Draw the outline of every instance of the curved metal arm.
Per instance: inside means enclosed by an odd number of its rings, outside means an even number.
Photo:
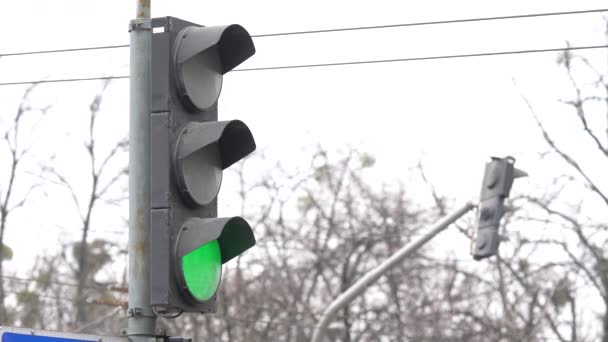
[[[315,327],[311,342],[321,342],[328,325],[335,316],[337,312],[348,304],[356,297],[362,293],[366,288],[377,280],[388,270],[416,251],[439,233],[444,230],[451,224],[472,209],[477,205],[471,202],[467,202],[464,206],[444,218],[433,227],[430,232],[409,245],[403,247],[390,257],[375,268],[370,271],[334,300],[327,308],[324,312],[321,318]]]

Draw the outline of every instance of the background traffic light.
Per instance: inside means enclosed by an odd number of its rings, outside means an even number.
[[[256,244],[250,225],[240,217],[217,218],[217,195],[220,189],[223,170],[255,150],[255,142],[248,126],[238,120],[218,121],[217,101],[220,94],[224,75],[256,52],[249,33],[239,25],[205,27],[171,17],[151,19],[154,30],[152,41],[151,169],[150,301],[158,313],[216,312],[216,293],[221,281],[222,265]]]
[[[526,176],[526,173],[518,169],[514,168],[515,159],[511,157],[499,158],[493,156],[491,161],[486,163],[479,203],[478,218],[473,238],[472,253],[475,260],[478,260],[489,257],[497,253],[500,240],[499,231],[500,221],[505,212],[504,201],[509,195],[513,182],[514,178]]]

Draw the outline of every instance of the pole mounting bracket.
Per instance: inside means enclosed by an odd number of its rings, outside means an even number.
[[[129,308],[127,311],[127,317],[147,317],[156,318],[156,315],[153,313],[155,312],[150,312],[146,313],[142,308]]]
[[[152,24],[151,19],[147,18],[141,18],[137,19],[134,19],[129,22],[129,33],[133,30],[151,30],[152,28]]]

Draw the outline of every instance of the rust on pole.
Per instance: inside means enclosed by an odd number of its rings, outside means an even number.
[[[136,18],[141,19],[147,19],[151,18],[151,0],[136,0],[137,3]]]
[[[129,163],[129,278],[128,299],[128,328],[126,332],[130,340],[139,342],[148,341],[155,338],[156,328],[156,316],[150,304],[149,265],[150,203],[150,145],[151,49],[152,34],[151,21],[151,0],[136,0],[136,18],[131,21],[129,26],[130,38],[130,100]]]

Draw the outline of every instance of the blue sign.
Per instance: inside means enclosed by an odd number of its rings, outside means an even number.
[[[16,333],[10,332],[4,332],[1,338],[1,342],[91,342],[91,340],[75,339],[61,337],[43,336],[37,335]]]
[[[0,342],[130,342],[126,336],[106,336],[90,334],[71,333],[56,331],[49,331],[33,329],[0,326]]]

